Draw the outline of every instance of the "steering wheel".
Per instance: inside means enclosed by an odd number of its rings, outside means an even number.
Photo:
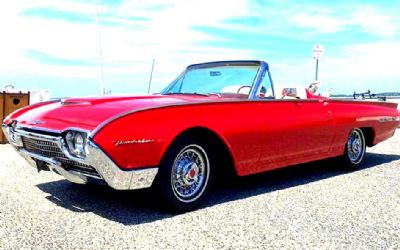
[[[247,85],[245,85],[241,86],[237,91],[237,94],[240,94],[240,92],[242,89],[247,87],[247,88],[251,89],[251,86]]]

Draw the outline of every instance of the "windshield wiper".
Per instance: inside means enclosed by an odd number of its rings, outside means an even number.
[[[192,93],[188,92],[167,92],[169,93],[164,93],[164,95],[192,95],[207,96],[207,97],[210,95],[206,94],[193,92]]]

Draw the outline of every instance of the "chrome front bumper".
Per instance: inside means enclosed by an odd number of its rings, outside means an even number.
[[[22,130],[15,129],[3,124],[2,128],[7,139],[14,148],[29,164],[35,168],[38,168],[37,161],[45,162],[50,169],[66,178],[69,181],[80,184],[86,184],[89,178],[103,179],[110,187],[119,190],[129,190],[147,188],[151,186],[155,178],[159,168],[145,168],[137,170],[122,170],[93,142],[89,140],[87,144],[87,156],[83,159],[70,155],[65,143],[63,137],[59,136],[58,137],[29,132]],[[24,149],[22,141],[22,137],[26,137],[34,139],[56,143],[62,152],[66,155],[68,159],[93,167],[101,177],[93,176],[77,171],[66,170],[58,160],[30,152]]]

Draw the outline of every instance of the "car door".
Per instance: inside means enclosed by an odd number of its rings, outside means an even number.
[[[264,125],[263,136],[263,143],[262,152],[260,158],[260,166],[263,166],[263,170],[271,169],[289,165],[301,163],[324,158],[329,154],[334,131],[334,123],[332,113],[329,108],[329,102],[325,100],[311,99],[300,100],[299,98],[292,100],[266,100],[260,102]]]

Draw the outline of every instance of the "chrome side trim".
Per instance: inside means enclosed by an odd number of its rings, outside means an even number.
[[[71,159],[93,167],[107,184],[113,188],[119,190],[127,190],[147,188],[151,186],[158,172],[158,167],[129,170],[122,170],[92,141],[88,140],[87,145],[87,155],[85,159],[77,158],[66,154],[67,157]],[[32,166],[36,168],[36,160],[39,160],[48,163],[51,170],[58,173],[63,176],[68,180],[76,183],[83,184],[87,182],[87,177],[96,178],[98,179],[99,177],[75,171],[69,171],[63,168],[60,162],[54,159],[29,152],[21,147],[11,144],[22,157]],[[46,135],[38,134],[21,130],[16,130],[13,132],[19,136],[24,136],[36,139],[50,141],[56,143],[64,153],[69,151],[65,146],[64,139],[60,136],[55,137]],[[10,136],[9,132],[12,128],[3,124],[2,127],[7,139],[9,140]]]
[[[370,116],[366,117],[362,117],[356,118],[356,121],[362,121],[360,122],[367,121],[377,121],[381,123],[389,122],[393,122],[400,121],[400,117],[392,116]]]
[[[400,117],[381,117],[379,120],[379,122],[384,123],[382,122],[387,122],[400,121]]]

